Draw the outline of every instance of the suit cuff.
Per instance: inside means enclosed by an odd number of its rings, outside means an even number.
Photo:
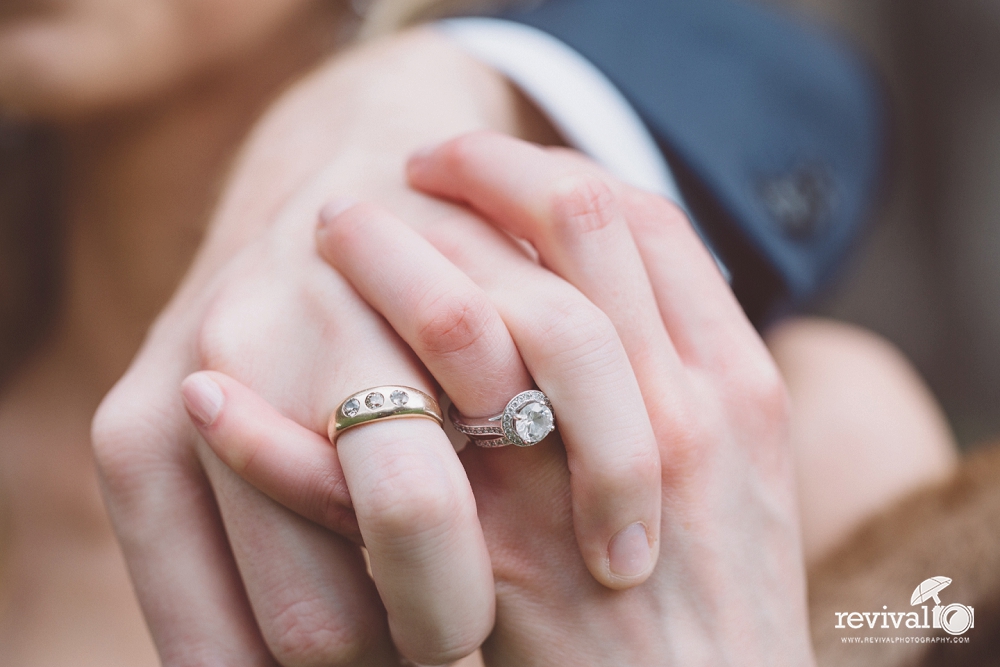
[[[578,53],[556,38],[535,28],[500,19],[486,18],[457,18],[440,21],[437,26],[469,54],[505,75],[523,91],[549,119],[569,145],[586,154],[622,180],[635,186],[664,196],[683,206],[674,178],[654,139],[631,105],[601,71]]]

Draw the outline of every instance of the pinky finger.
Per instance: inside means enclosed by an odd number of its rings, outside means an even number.
[[[190,417],[206,442],[218,457],[246,481],[282,505],[316,523],[359,543],[361,536],[340,462],[328,439],[283,416],[253,391],[230,377],[217,372],[200,372],[191,375],[182,383],[182,396]]]

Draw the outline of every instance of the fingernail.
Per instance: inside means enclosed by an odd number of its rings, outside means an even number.
[[[429,161],[438,149],[439,145],[435,144],[426,146],[414,152],[409,159],[406,166],[407,177],[411,182],[415,179],[419,180],[421,172],[425,171]]]
[[[353,207],[359,202],[350,198],[337,198],[328,203],[321,208],[319,215],[318,228],[322,229],[331,221],[344,212]]]
[[[203,426],[210,426],[218,416],[224,403],[224,395],[220,387],[206,375],[200,373],[191,376],[182,383],[182,396],[186,407],[190,415]]]
[[[422,161],[432,156],[439,146],[440,145],[436,143],[431,145],[427,145],[419,149],[412,154],[410,160],[411,162],[416,161]]]
[[[646,572],[651,562],[651,552],[645,527],[642,523],[637,522],[622,530],[612,538],[609,547],[609,566],[612,574],[621,577],[630,578],[638,576]]]

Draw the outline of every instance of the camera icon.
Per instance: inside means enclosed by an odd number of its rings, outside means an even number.
[[[954,636],[961,635],[974,627],[974,608],[960,603],[953,603],[942,606],[939,593],[953,582],[950,578],[937,576],[929,578],[916,587],[911,598],[911,605],[917,605],[931,598],[936,603],[932,610],[932,628],[941,629]]]
[[[939,628],[952,635],[962,635],[974,626],[974,608],[960,603],[952,603],[943,607],[935,606],[932,610],[932,624],[934,628]]]

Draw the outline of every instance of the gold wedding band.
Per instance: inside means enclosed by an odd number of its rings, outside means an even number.
[[[407,386],[381,386],[355,393],[341,403],[331,416],[328,427],[328,435],[333,444],[345,430],[370,422],[405,418],[421,418],[430,419],[443,426],[443,416],[437,400],[422,391]]]

